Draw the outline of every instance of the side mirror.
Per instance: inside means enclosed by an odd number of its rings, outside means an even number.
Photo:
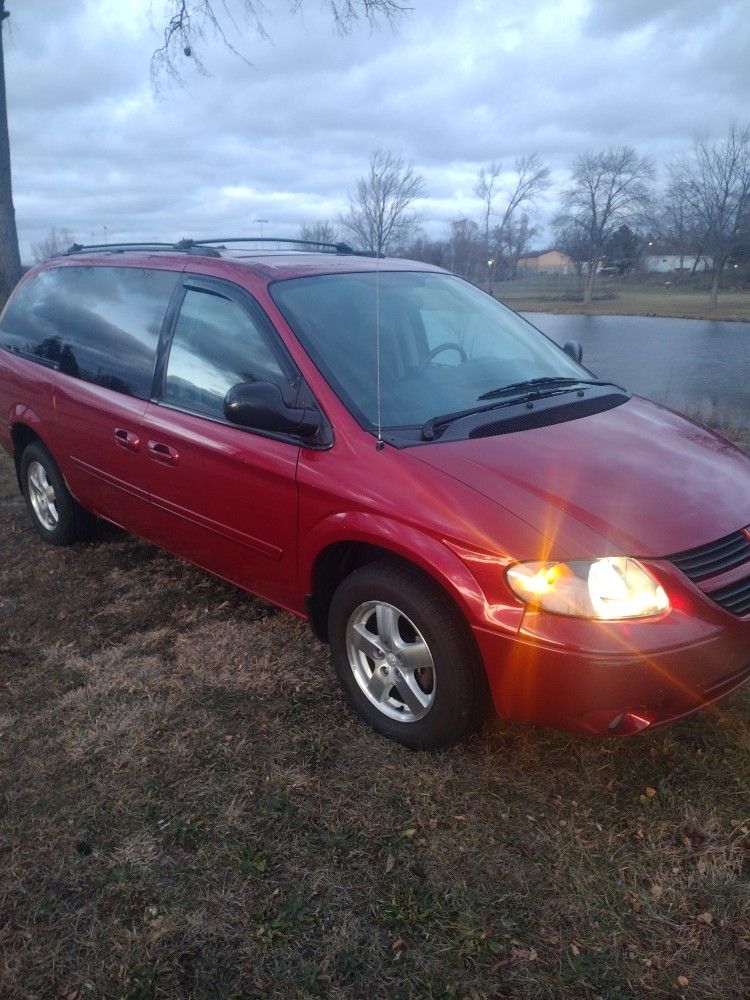
[[[304,439],[312,439],[321,427],[321,417],[317,409],[291,407],[286,404],[279,388],[276,384],[264,381],[239,383],[228,390],[224,402],[224,413],[228,420],[243,427],[280,433],[291,434]]]
[[[568,341],[563,345],[563,350],[571,356],[575,361],[581,363],[583,356],[583,350],[581,344],[576,341]]]

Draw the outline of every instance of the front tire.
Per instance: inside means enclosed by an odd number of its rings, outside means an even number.
[[[377,731],[413,749],[430,749],[452,745],[477,726],[480,717],[484,691],[478,658],[464,621],[446,593],[419,572],[394,561],[385,560],[363,566],[344,579],[335,592],[329,612],[329,634],[333,664],[349,702],[356,712]]]
[[[83,533],[90,517],[78,504],[69,492],[59,468],[45,446],[38,440],[28,445],[23,452],[20,465],[20,478],[22,489],[33,524],[40,536],[49,543],[62,546],[71,544]]]

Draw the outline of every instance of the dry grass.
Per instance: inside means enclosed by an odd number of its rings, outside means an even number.
[[[0,996],[18,998],[443,997],[741,998],[750,991],[750,689],[736,694],[716,710],[644,736],[605,742],[498,724],[447,753],[415,754],[379,738],[351,716],[337,691],[324,649],[299,622],[138,541],[114,532],[64,551],[45,546],[30,528],[7,461],[1,460],[0,482]]]
[[[593,304],[584,306],[574,278],[549,276],[495,284],[494,291],[496,296],[518,311],[585,314],[590,315],[632,315],[750,322],[750,290],[724,290],[720,292],[717,308],[713,309],[708,305],[708,290],[673,281],[668,285],[653,279],[646,282],[629,279],[600,277],[597,281]]]

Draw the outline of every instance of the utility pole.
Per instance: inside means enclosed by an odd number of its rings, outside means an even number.
[[[263,228],[264,224],[268,224],[269,220],[265,218],[259,218],[254,221],[260,225],[260,230],[261,246],[263,242]]]

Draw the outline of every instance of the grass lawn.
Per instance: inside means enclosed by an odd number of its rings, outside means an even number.
[[[711,309],[708,304],[708,291],[672,282],[668,286],[663,282],[640,282],[603,276],[597,279],[594,294],[594,302],[589,306],[584,306],[577,289],[576,278],[569,276],[541,276],[494,284],[493,289],[494,295],[518,311],[587,314],[592,315],[607,314],[750,321],[750,290],[729,290],[720,292],[717,309]]]
[[[0,460],[0,995],[4,998],[219,998],[223,997],[476,998],[747,998],[750,984],[750,686],[732,696],[717,709],[643,736],[604,741],[496,723],[455,749],[437,753],[412,753],[375,735],[349,713],[337,690],[324,647],[296,620],[133,538],[113,531],[67,550],[47,547],[30,527],[7,457]]]

